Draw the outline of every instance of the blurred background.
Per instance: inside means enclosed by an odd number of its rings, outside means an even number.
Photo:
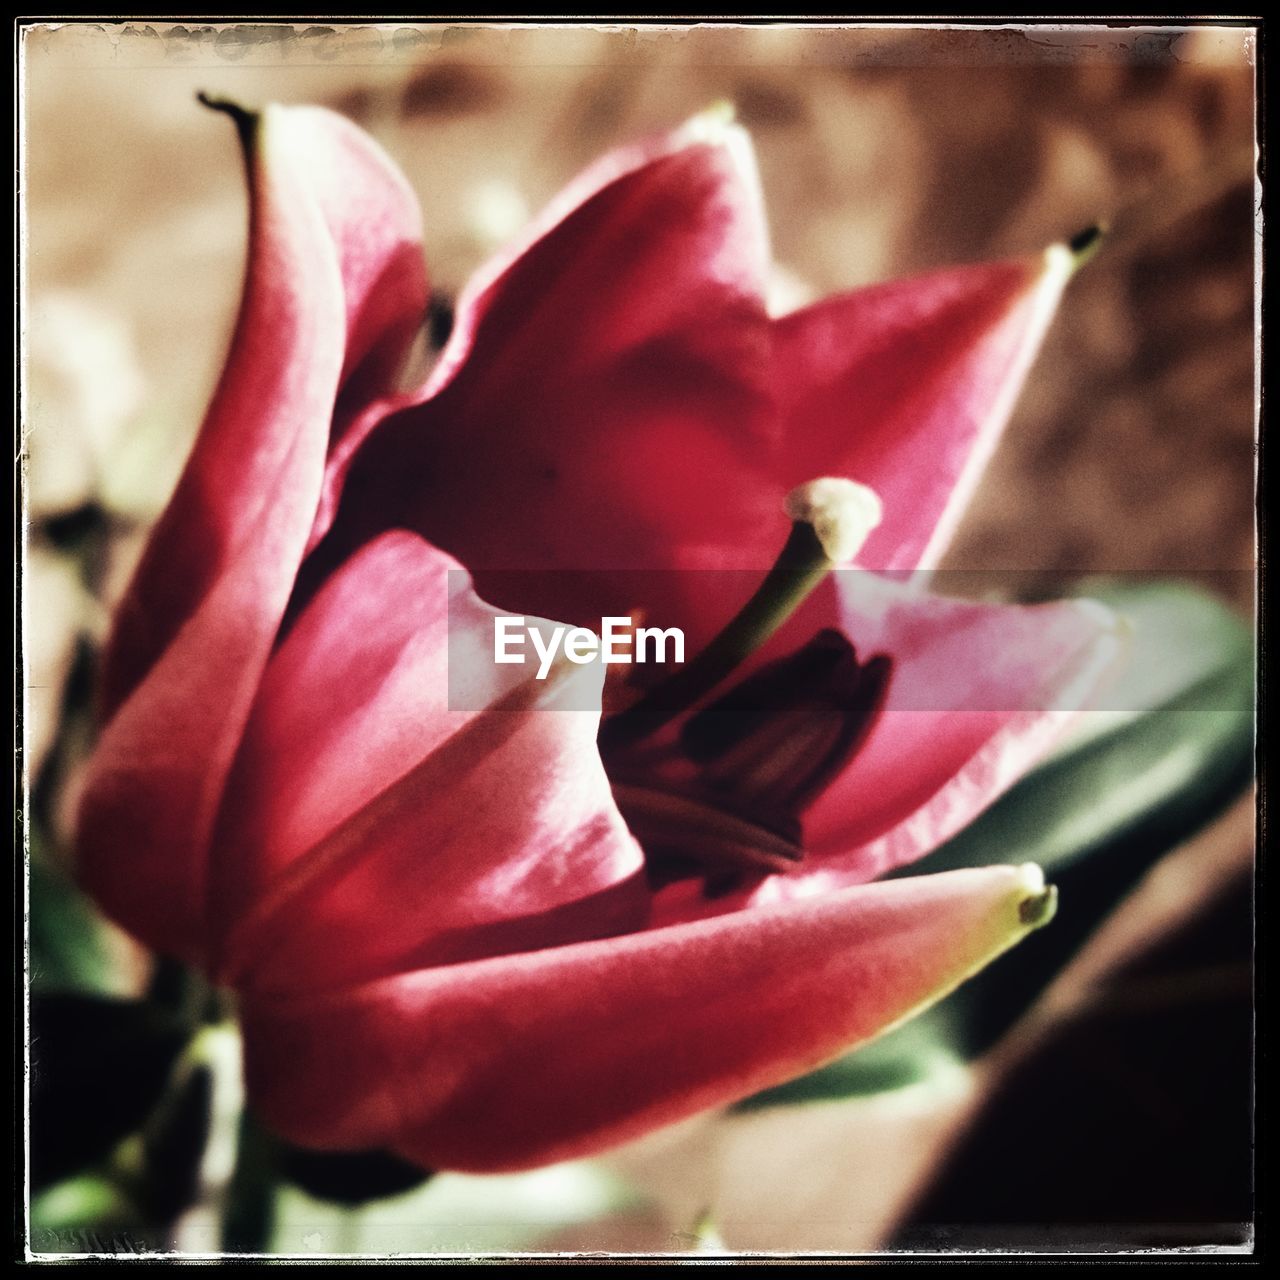
[[[120,1002],[155,986],[150,961],[90,914],[66,880],[68,813],[91,737],[87,698],[105,619],[180,468],[223,360],[244,267],[244,190],[233,129],[194,102],[197,89],[253,105],[271,100],[324,103],[379,138],[421,197],[432,286],[446,299],[567,180],[602,151],[728,98],[756,143],[776,262],[778,307],[933,267],[1031,251],[1106,219],[1112,234],[1072,285],[1008,431],[947,560],[955,583],[1026,598],[1081,590],[1105,575],[1118,593],[1164,578],[1194,585],[1194,599],[1144,596],[1152,637],[1187,636],[1182,684],[1152,693],[1141,752],[1131,739],[1103,773],[1063,774],[982,836],[1023,854],[1073,794],[1073,844],[1113,870],[1080,880],[1088,923],[966,1051],[894,1088],[836,1088],[693,1122],[604,1161],[505,1180],[444,1177],[356,1210],[302,1180],[279,1192],[270,1247],[293,1253],[483,1250],[826,1250],[1240,1245],[1251,1217],[1252,670],[1259,198],[1255,182],[1255,33],[1246,27],[661,27],[82,23],[22,27],[22,364],[27,514],[25,564],[26,755],[31,833],[33,990]],[[116,1201],[97,1146],[33,1171],[34,1247],[77,1252],[127,1235],[193,1250],[219,1248],[213,1204],[231,1173],[202,1166],[188,1201],[159,1216]],[[1079,820],[1119,758],[1142,794],[1107,830],[1079,836]],[[75,1146],[94,1122],[55,1102],[47,1144]],[[89,1014],[77,1004],[44,1029],[83,1051]],[[1212,692],[1194,713],[1168,702],[1204,685]]]

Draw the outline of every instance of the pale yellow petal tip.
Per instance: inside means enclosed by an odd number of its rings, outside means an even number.
[[[736,128],[736,109],[733,103],[726,99],[716,101],[686,121],[681,131],[688,142],[699,142],[719,144],[724,142]]]
[[[1082,598],[1073,602],[1076,609],[1097,628],[1097,642],[1108,642],[1115,656],[1119,658],[1129,653],[1135,632],[1134,624],[1131,619],[1100,602],[1089,598]]]
[[[695,1247],[698,1253],[721,1253],[727,1251],[727,1246],[715,1223],[711,1210],[707,1209],[702,1212],[695,1224],[692,1233],[696,1242]]]
[[[1057,904],[1057,891],[1055,886],[1045,884],[1042,868],[1035,864],[1024,864],[1018,868],[1019,887],[1023,894],[1018,905],[1018,915],[1020,923],[1029,928],[1038,928],[1048,923],[1054,916]]]
[[[733,124],[736,120],[736,105],[726,97],[712,102],[699,116],[710,121],[717,121],[724,125]]]
[[[1074,264],[1077,269],[1089,260],[1101,248],[1109,230],[1108,224],[1102,220],[1087,227],[1077,234],[1066,244],[1074,260]]]
[[[834,564],[846,562],[859,552],[873,530],[882,522],[883,508],[879,496],[869,487],[844,478],[824,477],[804,483],[788,493],[784,503],[785,514],[794,521],[811,524],[827,558]]]
[[[1096,255],[1104,242],[1109,229],[1106,223],[1100,222],[1091,225],[1066,241],[1050,245],[1045,251],[1044,258],[1047,273],[1064,281],[1071,277]]]
[[[1087,597],[1081,597],[1071,602],[1076,610],[1095,625],[1100,632],[1125,637],[1132,633],[1132,622],[1124,615],[1119,613],[1103,602]]]

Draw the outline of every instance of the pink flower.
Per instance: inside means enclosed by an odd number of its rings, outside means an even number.
[[[714,115],[605,158],[567,188],[519,244],[485,268],[461,297],[455,330],[426,382],[404,393],[392,382],[427,307],[416,205],[404,180],[364,133],[323,109],[271,107],[256,117],[229,108],[244,139],[252,204],[245,297],[225,370],[190,461],[117,616],[102,676],[104,725],[79,816],[81,878],[107,912],[158,951],[181,958],[239,994],[250,1096],[269,1125],[294,1142],[327,1149],[387,1147],[436,1169],[506,1170],[582,1154],[791,1077],[876,1034],[941,995],[1045,919],[1052,904],[1036,869],[1010,866],[868,883],[938,846],[1045,752],[1113,655],[1114,633],[1102,610],[1075,602],[1016,609],[941,600],[872,573],[829,574],[741,674],[686,699],[655,733],[634,710],[600,724],[601,669],[561,663],[545,683],[528,667],[474,666],[465,708],[449,698],[449,642],[483,648],[502,609],[585,624],[632,611],[687,631],[691,653],[719,634],[779,552],[787,493],[820,476],[848,477],[879,495],[881,515],[833,534],[822,511],[803,511],[795,533],[822,571],[860,547],[859,565],[896,571],[934,565],[988,455],[1071,268],[1067,250],[864,289],[773,320],[761,302],[769,254],[750,148],[743,131]],[[817,498],[866,493],[840,484],[793,494]]]

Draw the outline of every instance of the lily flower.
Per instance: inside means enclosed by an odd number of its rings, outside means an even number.
[[[189,462],[116,617],[104,661],[101,734],[79,812],[79,874],[104,910],[158,952],[181,959],[237,994],[251,1103],[283,1138],[322,1150],[387,1148],[434,1169],[508,1170],[584,1155],[812,1069],[919,1011],[1049,918],[1054,901],[1037,868],[1006,866],[873,882],[935,849],[1045,753],[1114,658],[1116,631],[1103,609],[1078,602],[1015,608],[933,598],[890,573],[934,566],[995,442],[1074,262],[1068,249],[859,290],[776,319],[763,304],[770,254],[748,137],[720,113],[606,157],[569,185],[519,242],[482,270],[460,298],[455,329],[427,378],[406,391],[395,380],[428,306],[417,206],[406,182],[370,137],[322,108],[225,109],[241,132],[251,198],[245,293],[226,365]],[[605,687],[603,668],[558,660],[550,676],[457,656],[487,652],[496,617],[517,614],[579,624],[635,613],[687,631],[691,660],[645,686]]]

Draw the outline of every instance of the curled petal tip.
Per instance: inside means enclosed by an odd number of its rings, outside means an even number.
[[[1077,256],[1093,250],[1100,242],[1106,231],[1106,224],[1096,223],[1087,227],[1068,240],[1068,248]]]
[[[228,115],[233,121],[242,138],[248,138],[259,121],[261,113],[245,107],[230,99],[216,96],[202,90],[196,93],[197,102],[209,109]]]
[[[1057,893],[1055,885],[1046,886],[1042,869],[1035,863],[1026,863],[1017,868],[1019,887],[1024,895],[1018,903],[1018,917],[1021,924],[1030,928],[1036,928],[1048,923],[1052,918],[1056,909]]]
[[[736,124],[736,108],[728,99],[721,99],[714,102],[686,122],[681,131],[688,142],[723,143],[728,137]]]
[[[1125,625],[1124,619],[1108,606],[1099,601],[1087,597],[1078,599],[1073,602],[1076,608],[1086,616],[1092,618],[1104,629],[1115,630],[1121,629]]]
[[[1130,619],[1096,600],[1084,598],[1073,602],[1078,612],[1096,626],[1099,642],[1108,644],[1108,650],[1118,661],[1129,652],[1134,633],[1134,626]]]
[[[1025,893],[1032,896],[1040,894],[1045,890],[1045,882],[1042,868],[1036,863],[1023,863],[1016,868],[1019,888]]]
[[[793,521],[811,524],[828,560],[836,564],[846,562],[858,553],[873,530],[881,523],[883,511],[879,497],[871,488],[843,478],[825,477],[803,484],[792,490],[785,499],[784,510]]]
[[[1022,870],[1034,870],[1040,887],[1020,902],[1018,909],[1019,921],[1029,928],[1039,928],[1049,923],[1055,916],[1058,896],[1056,886],[1043,884],[1043,876],[1038,867],[1030,863]]]
[[[1081,268],[1098,252],[1108,231],[1107,223],[1099,222],[1090,225],[1073,236],[1063,245],[1053,246],[1054,249],[1064,250],[1069,271],[1073,273]]]

